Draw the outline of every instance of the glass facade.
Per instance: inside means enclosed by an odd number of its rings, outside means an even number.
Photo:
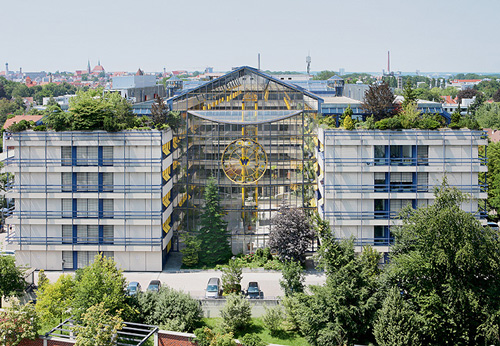
[[[203,193],[209,177],[214,176],[218,183],[222,205],[225,211],[234,252],[246,252],[265,245],[272,217],[282,204],[313,209],[315,205],[315,160],[314,156],[315,136],[313,119],[316,115],[317,101],[314,96],[249,68],[242,68],[221,78],[171,100],[171,108],[180,112],[183,122],[174,139],[174,145],[180,148],[174,167],[176,177],[173,192],[173,200],[176,199],[174,217],[180,231],[194,232],[198,230],[203,209]]]

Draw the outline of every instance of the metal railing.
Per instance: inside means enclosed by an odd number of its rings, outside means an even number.
[[[51,193],[72,192],[103,192],[126,193],[144,193],[161,192],[162,185],[110,185],[88,184],[50,184],[46,185],[22,184],[12,184],[6,187],[9,192],[36,193],[43,193],[47,192]]]
[[[72,218],[110,218],[125,219],[123,218],[132,219],[161,219],[162,215],[162,211],[21,211],[15,210],[12,214],[13,217],[35,219],[49,219]]]
[[[461,165],[487,165],[487,158],[483,157],[473,158],[450,158],[444,157],[446,158],[325,158],[324,161],[327,164],[334,164],[339,166],[346,165],[357,165],[380,166],[422,166],[446,164]]]
[[[389,184],[381,184],[349,185],[343,185],[325,184],[324,186],[326,191],[329,192],[359,193],[366,192],[364,193],[377,192],[408,192],[412,193],[421,192],[432,192],[436,185],[434,184],[391,183]],[[479,184],[475,185],[452,185],[450,186],[455,187],[464,192],[473,193],[487,192],[488,184]]]
[[[105,245],[128,246],[161,246],[163,238],[161,237],[144,238],[126,237],[115,238],[103,237],[72,237],[52,236],[44,237],[22,236],[17,236],[13,233],[7,235],[6,240],[7,244],[28,245],[45,245],[43,246],[52,245]]]
[[[114,166],[118,167],[129,166],[134,167],[148,165],[161,165],[162,159],[160,158],[124,158],[102,159],[103,160],[95,159],[80,159],[72,160],[74,159],[52,158],[43,159],[33,158],[22,158],[10,157],[4,161],[6,165],[14,165],[24,167],[34,167],[57,166]]]

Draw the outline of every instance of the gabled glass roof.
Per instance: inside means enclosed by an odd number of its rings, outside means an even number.
[[[319,97],[298,86],[284,82],[250,67],[245,66],[237,69],[221,77],[203,84],[193,89],[184,92],[168,100],[171,109],[181,111],[190,110],[207,111],[265,110],[290,110],[318,109],[318,103],[322,101]]]
[[[301,110],[290,110],[292,111],[284,110],[254,110],[250,111],[188,111],[188,113],[204,119],[219,123],[242,124],[249,124],[268,123],[284,119],[301,113]]]

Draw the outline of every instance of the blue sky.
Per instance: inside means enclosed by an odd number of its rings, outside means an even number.
[[[500,48],[499,39],[500,1],[496,0],[301,0],[180,0],[176,1],[166,0],[85,0],[3,0],[0,6],[2,13],[0,24],[0,70],[4,70],[4,64],[8,61],[10,70],[37,71],[73,71],[86,68],[88,59],[95,65],[99,59],[107,71],[136,71],[139,67],[146,71],[180,70],[202,70],[207,66],[213,66],[216,71],[225,71],[234,66],[257,66],[257,53],[261,53],[261,68],[272,70],[305,70],[305,58],[310,51],[313,70],[380,71],[387,67],[387,51],[391,50],[391,70],[432,72],[436,71],[475,72],[500,72]]]

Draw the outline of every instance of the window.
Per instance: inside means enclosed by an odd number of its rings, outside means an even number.
[[[386,204],[386,200],[379,199],[375,199],[377,200],[374,200],[374,217],[375,219],[386,218],[387,216]]]
[[[417,146],[417,164],[420,165],[428,165],[428,146],[424,145],[420,146]]]
[[[386,164],[386,146],[384,145],[375,145],[374,148],[374,159],[375,165],[382,165]]]
[[[386,173],[382,172],[377,172],[375,173],[374,174],[374,178],[375,192],[382,192],[387,191],[386,184]]]
[[[377,245],[389,245],[392,241],[393,238],[388,226],[374,226],[374,243]]]
[[[417,175],[417,190],[420,192],[427,192],[428,190],[428,173],[426,172],[418,172]]]
[[[103,228],[103,243],[106,244],[113,244],[114,240],[114,226],[110,225],[104,225]]]
[[[98,173],[96,172],[79,172],[76,174],[77,180],[77,184],[76,188],[78,192],[87,191],[93,191],[97,192],[98,190]]]
[[[98,148],[97,146],[87,147],[84,146],[80,147],[76,147],[76,153],[77,165],[90,166],[96,166],[98,163]]]
[[[97,225],[78,225],[77,228],[77,243],[92,244],[97,244],[99,240],[99,236],[98,227]]]
[[[71,192],[72,190],[72,173],[70,172],[64,172],[62,173],[61,174],[61,179],[62,191],[65,192]]]
[[[73,241],[73,226],[71,225],[62,225],[62,243],[65,244],[71,244]]]
[[[62,199],[61,202],[62,217],[65,218],[71,218],[73,215],[73,200],[71,199]]]
[[[77,217],[97,217],[98,215],[98,199],[77,199]]]
[[[393,145],[395,146],[390,146],[390,151],[391,165],[411,165],[412,163],[412,146],[410,145]]]
[[[394,173],[390,173],[390,190],[393,191],[412,191],[413,185],[413,173],[409,172],[403,172],[399,173],[393,172]]]
[[[106,218],[113,218],[114,214],[114,200],[110,199],[104,199],[103,202],[103,217]]]
[[[106,146],[102,147],[102,165],[105,166],[112,166],[113,164],[113,147],[111,146]]]
[[[102,191],[107,192],[112,192],[113,190],[113,173],[102,173]]]
[[[70,146],[64,146],[66,147],[61,147],[61,165],[64,166],[71,166],[72,164],[72,147]]]
[[[395,213],[398,214],[404,207],[408,205],[413,206],[412,200],[400,199],[402,200],[392,199],[394,200],[390,200],[390,209],[391,213]]]
[[[73,252],[71,251],[62,251],[62,265],[63,269],[74,269],[73,260]]]
[[[87,266],[93,262],[95,257],[98,253],[97,251],[78,251],[77,254],[77,268],[82,268]]]

